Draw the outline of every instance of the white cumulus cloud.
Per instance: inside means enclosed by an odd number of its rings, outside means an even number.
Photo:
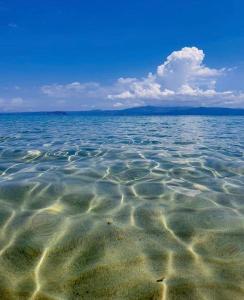
[[[110,85],[103,85],[96,82],[89,82],[81,83],[76,81],[68,84],[53,84],[42,86],[41,89],[42,93],[50,97],[65,99],[78,99],[86,101],[90,99],[96,102],[98,107],[124,107],[149,104],[174,106],[179,105],[208,106],[244,107],[244,93],[240,91],[220,90],[216,88],[218,80],[222,75],[228,75],[229,70],[224,68],[219,69],[207,67],[204,63],[205,53],[196,47],[185,47],[180,50],[172,52],[155,70],[144,77],[140,78],[130,77],[120,78]]]
[[[216,69],[207,67],[203,64],[204,56],[203,51],[195,47],[185,47],[180,50],[172,52],[167,58],[165,62],[158,66],[155,73],[149,73],[147,77],[141,79],[131,78],[120,78],[117,82],[118,90],[121,90],[121,92],[109,95],[110,100],[111,99],[142,98],[161,99],[166,99],[169,97],[180,95],[187,96],[212,96],[216,94],[215,88],[216,80],[217,78],[225,73],[225,69]]]

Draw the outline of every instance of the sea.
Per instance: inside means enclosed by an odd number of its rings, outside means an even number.
[[[7,300],[23,299],[38,300],[71,300],[75,299],[104,300],[244,300],[244,116],[86,116],[74,114],[4,114],[0,116],[0,299]]]

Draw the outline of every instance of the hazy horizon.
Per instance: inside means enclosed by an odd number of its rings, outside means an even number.
[[[150,114],[150,109],[170,109],[173,111],[181,110],[181,111],[198,109],[210,111],[218,110],[219,112],[227,110],[228,111],[243,111],[244,113],[244,108],[232,107],[227,107],[215,106],[211,107],[207,106],[160,106],[146,105],[144,106],[135,106],[123,108],[111,108],[106,109],[100,108],[96,108],[76,110],[40,110],[33,111],[29,110],[23,111],[0,111],[0,114],[23,114],[27,113],[31,114],[40,113],[77,113],[94,112],[98,111],[103,112],[115,112],[122,111],[120,112],[127,111],[132,111],[136,110],[140,111],[140,109],[145,109],[143,108],[149,109],[149,116]],[[152,114],[153,116],[153,111]]]

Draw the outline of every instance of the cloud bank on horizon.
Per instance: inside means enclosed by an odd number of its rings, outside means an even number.
[[[149,104],[168,105],[220,106],[231,107],[244,107],[244,93],[238,91],[224,90],[220,91],[216,90],[216,83],[219,77],[227,75],[229,70],[224,68],[219,69],[209,68],[203,64],[205,53],[196,47],[185,47],[178,51],[173,51],[161,65],[159,65],[154,73],[149,73],[145,78],[119,78],[112,86],[103,86],[99,83],[91,82],[85,83],[75,82],[64,85],[55,84],[51,85],[44,85],[41,89],[44,94],[50,97],[63,98],[70,97],[99,98],[107,101],[111,100],[111,106],[116,107],[125,107]]]
[[[210,68],[204,64],[204,51],[195,47],[185,47],[180,50],[172,52],[161,65],[158,66],[155,71],[142,78],[129,77],[117,79],[112,85],[103,85],[97,82],[88,82],[82,83],[78,81],[65,84],[56,84],[58,83],[44,85],[39,88],[39,93],[47,99],[52,99],[52,107],[56,109],[72,109],[74,104],[75,109],[110,108],[120,108],[147,105],[178,106],[210,106],[233,107],[244,107],[244,92],[233,90],[218,90],[215,85],[221,76],[228,76],[229,69],[223,68],[220,69]],[[0,103],[0,108],[8,105],[10,110],[20,109],[21,105],[26,108],[30,107],[30,101],[26,106],[21,96],[8,101],[7,105],[2,99]]]

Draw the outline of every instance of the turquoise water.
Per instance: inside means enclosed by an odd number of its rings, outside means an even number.
[[[77,115],[66,116],[44,115],[1,115],[0,120],[0,299],[37,299],[41,300],[68,299],[100,299],[139,300],[148,299],[181,300],[188,299],[207,300],[244,299],[244,117],[85,117]]]

